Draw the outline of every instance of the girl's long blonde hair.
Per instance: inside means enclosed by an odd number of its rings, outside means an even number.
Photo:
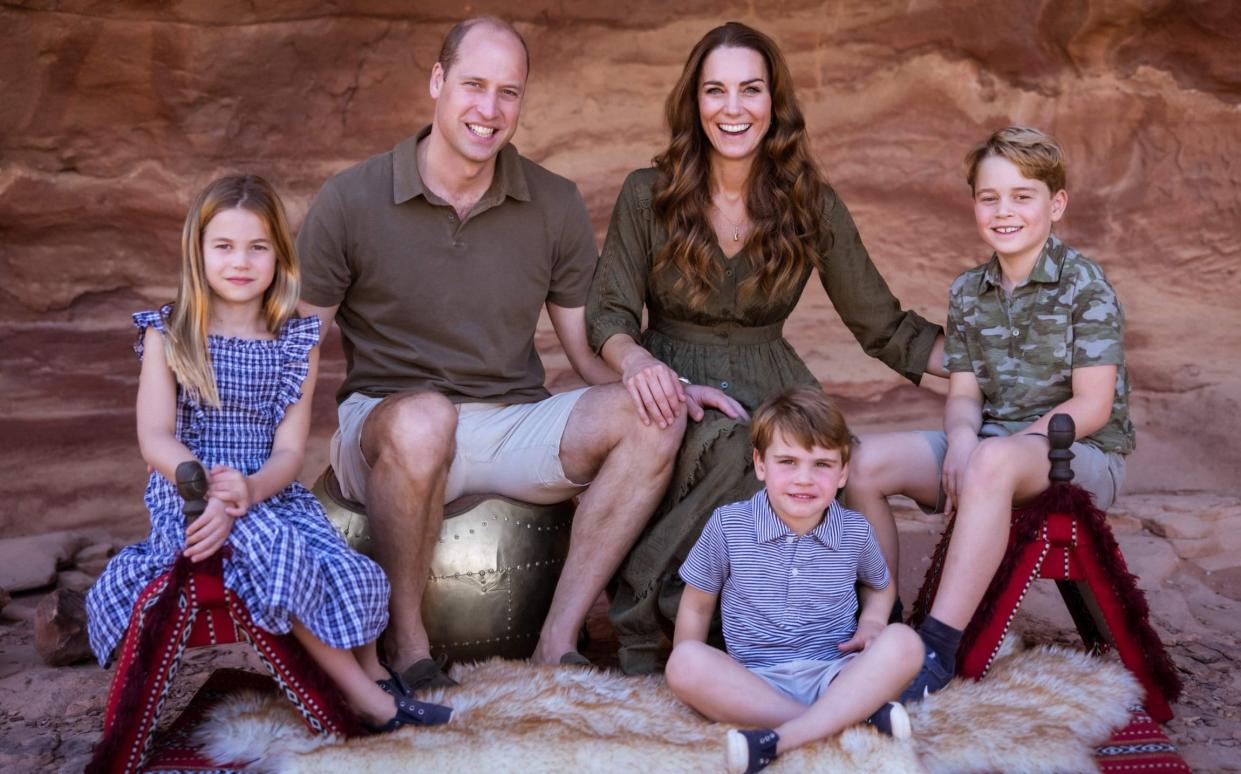
[[[190,397],[208,405],[219,406],[219,396],[208,347],[209,310],[211,291],[206,278],[203,253],[203,234],[209,222],[221,211],[238,208],[252,212],[264,222],[276,256],[274,280],[263,296],[263,313],[267,329],[275,335],[295,312],[300,292],[299,270],[283,205],[275,190],[264,178],[251,175],[235,175],[220,178],[209,184],[196,198],[187,216],[182,233],[181,279],[176,301],[166,322],[165,351],[168,363],[178,382]]]

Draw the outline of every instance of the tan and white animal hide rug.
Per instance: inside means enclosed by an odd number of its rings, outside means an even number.
[[[280,696],[241,695],[216,706],[198,736],[217,761],[253,761],[252,770],[283,772],[570,772],[722,772],[726,725],[710,723],[675,699],[659,677],[627,677],[617,673],[571,667],[541,666],[498,660],[453,667],[451,674],[462,685],[428,692],[419,698],[453,705],[456,714],[448,725],[429,729],[406,728],[392,734],[343,741],[310,735],[291,706]],[[1130,708],[1142,695],[1136,680],[1118,663],[1077,651],[1045,646],[1021,652],[1010,644],[983,681],[956,680],[945,690],[909,707],[914,736],[899,743],[862,726],[782,756],[768,769],[773,772],[838,771],[895,772],[1061,772],[1096,771],[1091,749],[1128,721]]]

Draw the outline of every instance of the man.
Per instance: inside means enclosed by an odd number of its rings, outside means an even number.
[[[629,395],[617,384],[548,396],[533,337],[544,304],[572,366],[592,386],[618,379],[586,344],[584,303],[598,253],[586,209],[576,185],[523,158],[510,144],[524,99],[529,62],[524,40],[508,23],[487,16],[462,22],[449,32],[430,77],[430,95],[435,102],[433,123],[397,147],[330,178],[316,197],[297,241],[304,274],[302,313],[340,324],[349,369],[338,393],[340,429],[333,439],[331,461],[345,495],[367,505],[376,557],[392,581],[391,623],[385,643],[390,664],[415,687],[451,684],[432,660],[419,608],[446,502],[468,493],[493,492],[534,503],[560,502],[585,490],[576,510],[570,549],[532,660],[538,663],[588,663],[574,648],[584,617],[657,504],[684,429],[685,412],[667,428],[638,421]]]

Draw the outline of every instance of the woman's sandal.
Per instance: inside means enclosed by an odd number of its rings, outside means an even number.
[[[363,723],[364,727],[373,734],[387,733],[405,726],[434,726],[448,723],[452,716],[453,708],[446,706],[404,697],[395,697],[396,713],[386,724],[375,726],[368,723]]]

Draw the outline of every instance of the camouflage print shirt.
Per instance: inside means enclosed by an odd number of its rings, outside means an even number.
[[[1017,432],[1072,396],[1072,368],[1117,364],[1118,370],[1112,412],[1104,427],[1083,440],[1106,452],[1131,453],[1136,441],[1128,409],[1129,385],[1124,363],[1124,314],[1118,299],[1100,266],[1051,235],[1026,282],[1006,294],[1001,284],[1001,266],[996,258],[957,277],[950,289],[945,361],[949,372],[973,371],[983,394],[982,422],[1010,434]]]

